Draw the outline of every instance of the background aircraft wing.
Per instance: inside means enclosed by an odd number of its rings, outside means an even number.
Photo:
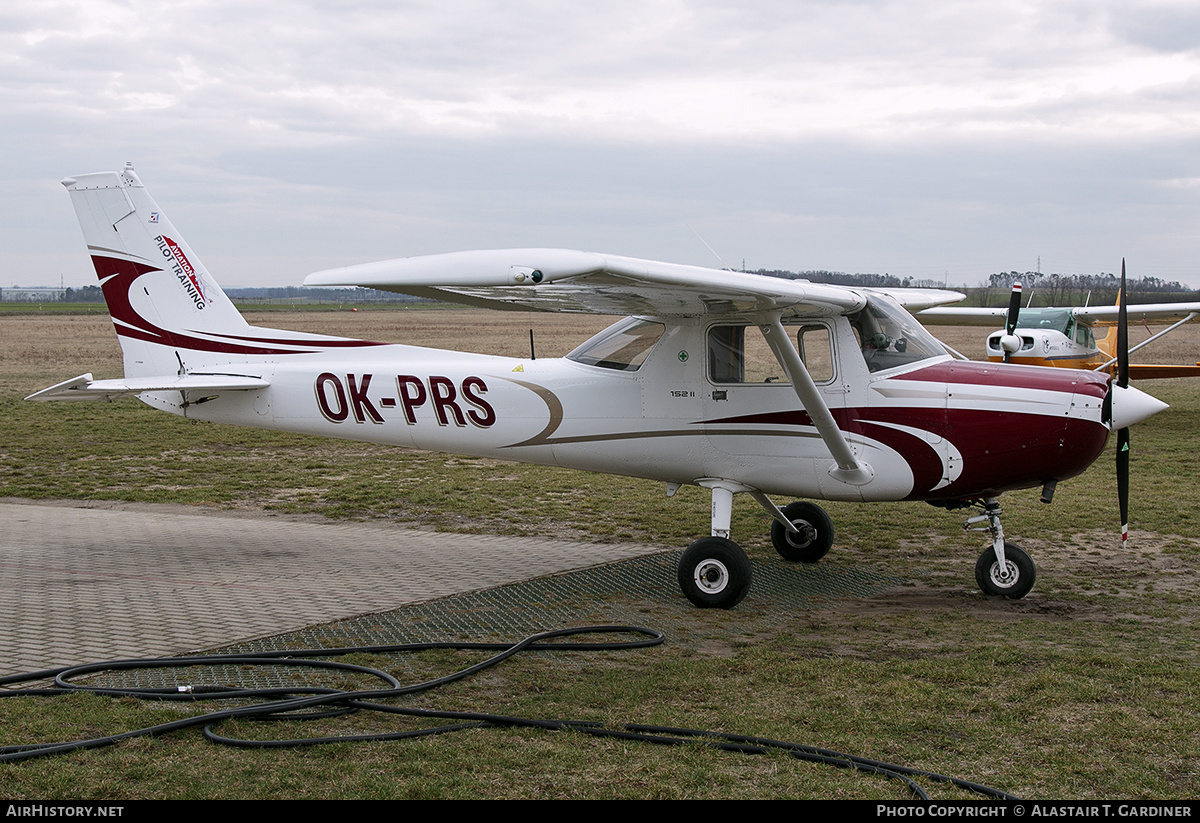
[[[1191,313],[1200,312],[1200,302],[1180,303],[1130,304],[1127,307],[1129,323],[1167,323],[1184,319]],[[1093,325],[1102,325],[1116,322],[1119,307],[1114,306],[1095,306],[1074,308],[1073,313],[1076,318],[1092,321]]]
[[[924,323],[934,325],[960,325],[998,328],[1004,325],[1007,309],[1003,307],[987,308],[953,307],[936,307],[915,312],[917,317]],[[1127,308],[1130,322],[1165,323],[1181,320],[1194,312],[1200,312],[1200,302],[1182,303],[1130,304]],[[1073,316],[1094,325],[1115,324],[1119,307],[1113,305],[1086,306],[1070,308]]]
[[[791,309],[806,315],[833,315],[854,311],[866,304],[861,290],[708,268],[577,251],[553,249],[514,249],[463,252],[397,259],[314,273],[305,278],[305,285],[360,286],[496,309],[568,312],[613,315],[694,316]],[[962,298],[957,292],[947,292],[943,302]]]

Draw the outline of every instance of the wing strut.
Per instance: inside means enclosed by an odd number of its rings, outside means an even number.
[[[806,368],[796,349],[791,345],[778,313],[769,314],[769,324],[761,326],[763,333],[780,366],[788,377],[796,394],[837,464],[829,473],[838,481],[853,485],[863,485],[873,480],[874,474],[872,467],[855,456],[847,439],[838,426]]]
[[[1132,353],[1154,341],[1166,335],[1172,331],[1199,316],[1200,312],[1191,312],[1186,317],[1138,344],[1128,348],[1128,353]],[[1094,371],[1104,371],[1118,361],[1118,357],[1112,357],[1102,365],[1095,368]]]

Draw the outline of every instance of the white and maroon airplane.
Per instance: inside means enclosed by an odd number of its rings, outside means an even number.
[[[771,514],[773,545],[785,559],[815,563],[833,544],[833,525],[824,510],[809,501],[778,507],[768,495],[861,502],[921,500],[949,508],[974,507],[980,512],[967,521],[991,537],[976,566],[976,580],[986,594],[1022,598],[1034,583],[1035,565],[1024,551],[1004,539],[997,496],[1007,490],[1040,487],[1048,500],[1056,483],[1081,473],[1099,456],[1109,435],[1166,407],[1150,396],[1093,372],[953,360],[908,312],[961,299],[954,291],[856,289],[577,251],[532,249],[463,252],[380,262],[310,275],[307,285],[356,285],[492,308],[630,315],[559,359],[510,358],[250,327],[128,166],[122,171],[82,175],[62,181],[69,190],[122,347],[125,377],[96,381],[87,373],[29,396],[32,400],[139,398],[150,406],[190,418],[587,470],[662,481],[669,495],[686,483],[711,490],[711,534],[690,544],[677,568],[681,590],[696,606],[729,608],[740,602],[751,584],[751,566],[743,550],[729,539],[732,497],[747,492]]]

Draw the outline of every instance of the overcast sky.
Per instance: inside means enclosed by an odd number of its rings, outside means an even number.
[[[1200,285],[1200,4],[1192,0],[985,0],[741,0],[737,2],[361,0],[256,3],[245,0],[9,0],[0,6],[0,175],[0,286],[95,283],[61,177],[134,163],[143,181],[220,282],[232,286],[298,284],[309,271],[379,259],[468,249],[528,246],[566,247],[704,265],[742,267],[878,272],[971,285],[1002,269],[1080,273],[1118,270],[1123,255],[1134,273]]]

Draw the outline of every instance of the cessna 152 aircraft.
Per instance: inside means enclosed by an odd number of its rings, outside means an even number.
[[[1032,588],[1036,567],[1024,551],[1004,539],[997,496],[1007,490],[1041,486],[1049,499],[1055,483],[1083,472],[1099,456],[1109,434],[1165,408],[1165,404],[1099,373],[953,360],[900,303],[920,309],[962,297],[954,292],[855,289],[575,251],[544,249],[464,252],[388,261],[310,275],[307,285],[360,285],[492,308],[630,315],[559,359],[526,359],[461,353],[248,326],[128,165],[122,171],[87,174],[62,181],[69,190],[122,347],[125,377],[97,380],[87,373],[31,395],[31,400],[138,398],[152,407],[191,418],[581,469],[662,481],[670,494],[686,483],[711,491],[711,533],[690,545],[678,565],[678,583],[696,606],[729,608],[741,601],[751,583],[751,566],[744,551],[729,538],[733,495],[747,492],[773,517],[772,544],[786,559],[814,563],[831,548],[834,526],[822,508],[804,500],[779,507],[767,495],[846,501],[924,500],[948,508],[975,507],[967,524],[991,536],[975,570],[983,592],[1018,599]]]
[[[967,325],[994,326],[997,321],[1005,320],[1005,328],[990,334],[985,342],[989,361],[1081,369],[1114,371],[1118,357],[1116,322],[1120,305],[1052,308],[1020,308],[1021,283],[1015,283],[1008,308],[935,307],[916,312],[918,319],[929,325]],[[1200,315],[1200,302],[1135,304],[1125,307],[1134,320],[1159,324],[1173,322],[1170,326],[1129,349],[1133,352],[1159,339]],[[1131,379],[1146,379],[1200,376],[1200,365],[1156,365],[1131,363],[1128,367]],[[1106,326],[1103,336],[1097,336],[1095,328]]]

